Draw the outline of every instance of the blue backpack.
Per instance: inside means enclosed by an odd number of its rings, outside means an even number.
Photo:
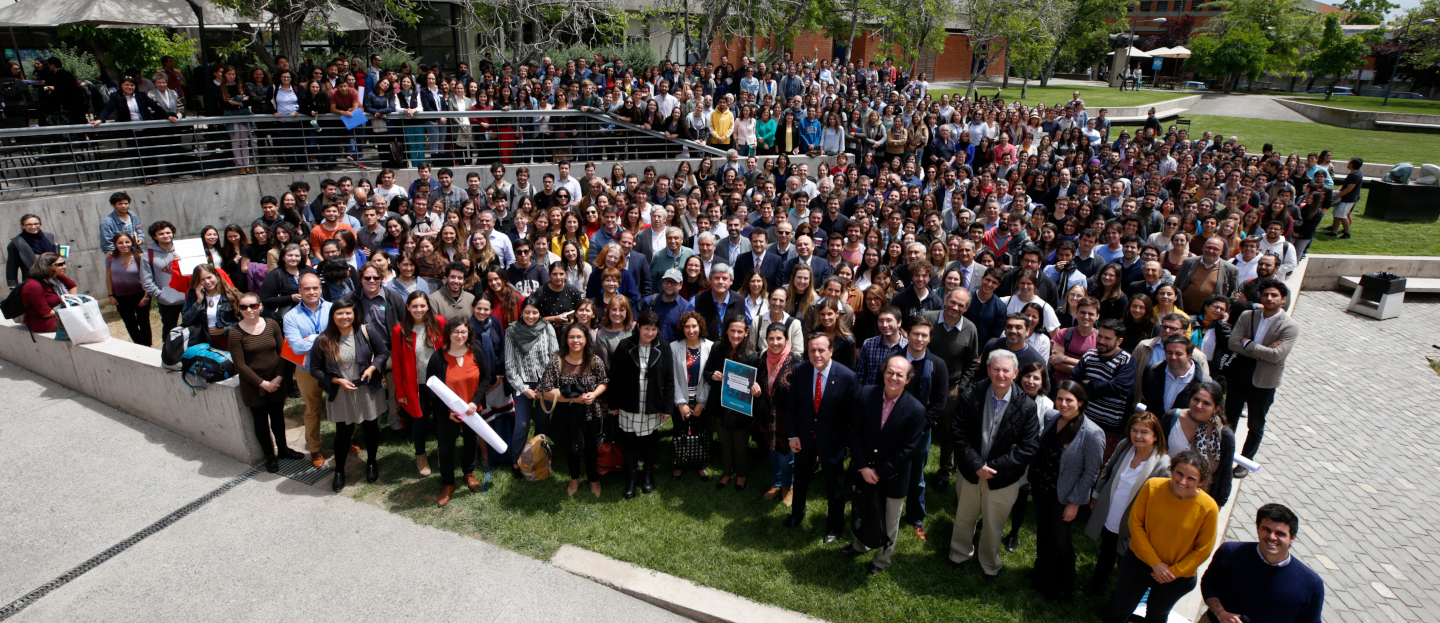
[[[191,346],[185,350],[181,358],[182,381],[193,390],[202,390],[207,388],[209,384],[229,379],[235,375],[235,370],[230,353],[216,349],[204,343]]]

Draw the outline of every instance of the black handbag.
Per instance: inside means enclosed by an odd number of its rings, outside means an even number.
[[[586,392],[581,384],[577,382],[571,382],[560,386],[559,389],[561,396],[567,399],[577,399]]]
[[[854,486],[851,514],[852,528],[855,538],[869,549],[883,549],[891,544],[884,525],[886,500],[878,487],[861,480]]]
[[[671,460],[673,469],[702,469],[709,463],[709,440],[707,435],[696,432],[696,426],[699,418],[693,417],[683,420],[677,420],[672,441]]]

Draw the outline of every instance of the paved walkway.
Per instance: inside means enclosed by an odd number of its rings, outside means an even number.
[[[688,620],[542,562],[476,540],[417,524],[373,506],[262,472],[36,601],[13,618],[17,621],[444,621],[582,621],[601,613],[615,621],[666,622]],[[65,389],[5,361],[0,361],[0,438],[6,442],[0,462],[0,609],[248,471],[249,467],[160,428]]]
[[[1273,97],[1265,95],[1207,93],[1200,101],[1186,111],[1186,115],[1211,115],[1258,119],[1312,123],[1311,120],[1276,102]]]
[[[1265,470],[1242,481],[1226,540],[1255,540],[1253,517],[1258,506],[1271,501],[1288,504],[1303,520],[1295,553],[1323,577],[1327,587],[1325,620],[1350,623],[1440,621],[1440,539],[1440,515],[1433,506],[1440,497],[1440,484],[1431,471],[1440,465],[1440,418],[1435,405],[1440,393],[1440,378],[1427,364],[1426,356],[1440,356],[1435,329],[1440,326],[1440,298],[1432,296],[1406,300],[1401,318],[1382,321],[1346,313],[1349,292],[1304,292],[1295,312],[1303,331],[1289,358],[1285,378],[1272,411],[1258,457]]]

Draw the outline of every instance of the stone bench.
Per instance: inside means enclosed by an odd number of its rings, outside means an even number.
[[[1440,278],[1406,278],[1406,293],[1418,293],[1427,294],[1440,293]],[[1358,288],[1360,277],[1348,276],[1343,276],[1338,279],[1338,284],[1351,289]]]
[[[1382,120],[1378,119],[1372,122],[1378,126],[1420,129],[1436,131],[1440,131],[1440,125],[1406,122]]]

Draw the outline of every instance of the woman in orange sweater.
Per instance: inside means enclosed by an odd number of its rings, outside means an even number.
[[[1218,505],[1204,490],[1205,481],[1213,471],[1206,456],[1192,450],[1183,452],[1172,459],[1170,478],[1152,478],[1144,484],[1133,502],[1128,523],[1131,535],[1129,550],[1121,560],[1117,586],[1103,618],[1104,623],[1123,623],[1128,620],[1143,596],[1149,590],[1145,620],[1150,623],[1162,623],[1167,620],[1173,605],[1197,584],[1197,568],[1212,554],[1217,536]]]

